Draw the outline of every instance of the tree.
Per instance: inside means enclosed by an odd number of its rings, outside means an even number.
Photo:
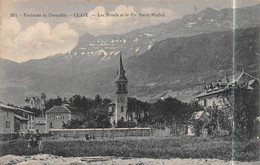
[[[101,96],[97,94],[95,97],[94,102],[94,107],[97,107],[102,104],[102,98],[100,97]]]
[[[153,124],[159,125],[163,124],[168,125],[172,125],[173,123],[177,123],[182,124],[186,123],[189,119],[194,111],[193,110],[190,104],[184,103],[179,100],[178,99],[169,97],[169,98],[159,100],[152,105],[149,111],[151,119],[150,120],[150,124],[155,125]]]
[[[229,115],[231,120],[233,117],[234,123],[234,135],[239,138],[250,137],[254,136],[256,133],[256,116],[258,116],[259,98],[259,94],[258,90],[249,91],[245,89],[237,87],[225,91],[226,105],[225,103],[226,107],[225,108],[229,110]],[[228,124],[232,125],[232,121],[228,121],[230,122]],[[230,132],[233,130],[229,130]]]

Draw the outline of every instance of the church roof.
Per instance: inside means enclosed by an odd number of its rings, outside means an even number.
[[[116,81],[127,81],[127,78],[125,76],[125,72],[123,66],[122,58],[121,55],[121,51],[120,54],[120,62],[119,73],[117,78]]]
[[[127,78],[125,76],[121,76],[121,75],[117,77],[116,80],[117,81],[127,81]]]
[[[115,105],[115,101],[112,101],[112,102],[107,105],[110,106]]]

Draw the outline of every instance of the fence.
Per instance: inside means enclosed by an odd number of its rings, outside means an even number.
[[[86,134],[89,134],[90,137],[99,138],[110,138],[121,137],[140,136],[151,136],[151,128],[105,128],[103,129],[100,128],[96,129],[50,129],[49,132],[51,136],[69,138],[81,138],[86,136]]]

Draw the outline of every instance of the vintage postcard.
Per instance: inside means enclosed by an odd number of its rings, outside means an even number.
[[[260,62],[260,0],[110,0],[106,1],[98,0],[0,0],[0,164],[136,164],[259,164],[260,128],[259,92],[260,82],[259,66]]]

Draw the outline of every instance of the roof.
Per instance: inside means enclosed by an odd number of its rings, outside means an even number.
[[[15,114],[14,117],[19,119],[20,120],[24,120],[26,121],[29,120],[19,115]]]
[[[115,105],[115,101],[112,101],[112,102],[108,104],[108,106]]]
[[[241,87],[242,85],[246,85],[247,83],[244,82],[248,82],[248,85],[247,89],[253,89],[252,84],[253,86],[254,82],[259,81],[259,79],[245,72],[240,72],[242,73],[237,73],[233,75],[227,77],[225,78],[230,80],[227,82],[219,82],[218,84],[225,87],[226,88],[221,87],[223,88],[214,89],[213,91],[208,92],[204,92],[195,97],[197,97],[198,98],[211,95],[217,94],[222,92],[225,91],[225,88],[227,89],[235,84],[237,84]],[[207,89],[210,88],[210,85],[207,85],[206,86]],[[214,88],[214,84],[215,83],[211,83],[211,87],[212,85]],[[232,81],[233,80],[235,81]]]
[[[44,113],[71,113],[71,112],[67,107],[63,106],[55,106],[53,107]]]
[[[16,110],[16,108],[6,105],[2,103],[0,103],[0,109],[9,110],[14,110],[12,111]]]
[[[126,79],[125,75],[119,75],[116,79],[116,81],[127,81],[127,77]]]
[[[241,80],[246,79],[247,81],[254,80],[258,80],[259,82],[260,79],[257,78],[245,72],[241,72],[240,74],[235,74],[234,77],[234,82],[239,82]],[[233,82],[231,80],[228,85],[228,86],[232,85]],[[232,80],[233,78],[232,74],[231,76],[228,77],[231,77]]]
[[[84,115],[83,114],[78,108],[74,107],[67,106],[66,108],[68,108],[72,114],[80,115]]]
[[[21,111],[32,114],[36,114],[36,113],[26,110],[19,108],[17,108],[15,109]]]
[[[204,111],[197,111],[199,112],[194,112],[192,116],[192,119],[196,119],[196,120],[201,118],[202,114],[205,112],[206,115],[209,116],[209,113]]]
[[[195,97],[199,98],[205,96],[213,95],[216,94],[221,93],[225,90],[223,89],[215,91],[211,92],[206,93],[208,92],[204,92],[200,94],[197,96]]]
[[[29,111],[19,108],[6,105],[5,105],[2,103],[0,103],[0,109],[11,110],[14,112],[20,111],[25,112],[31,114],[36,114],[36,113]]]
[[[120,53],[120,61],[119,74],[117,78],[116,77],[116,81],[127,81],[127,78],[125,76],[125,72],[123,66],[122,58],[121,55],[121,51]]]

